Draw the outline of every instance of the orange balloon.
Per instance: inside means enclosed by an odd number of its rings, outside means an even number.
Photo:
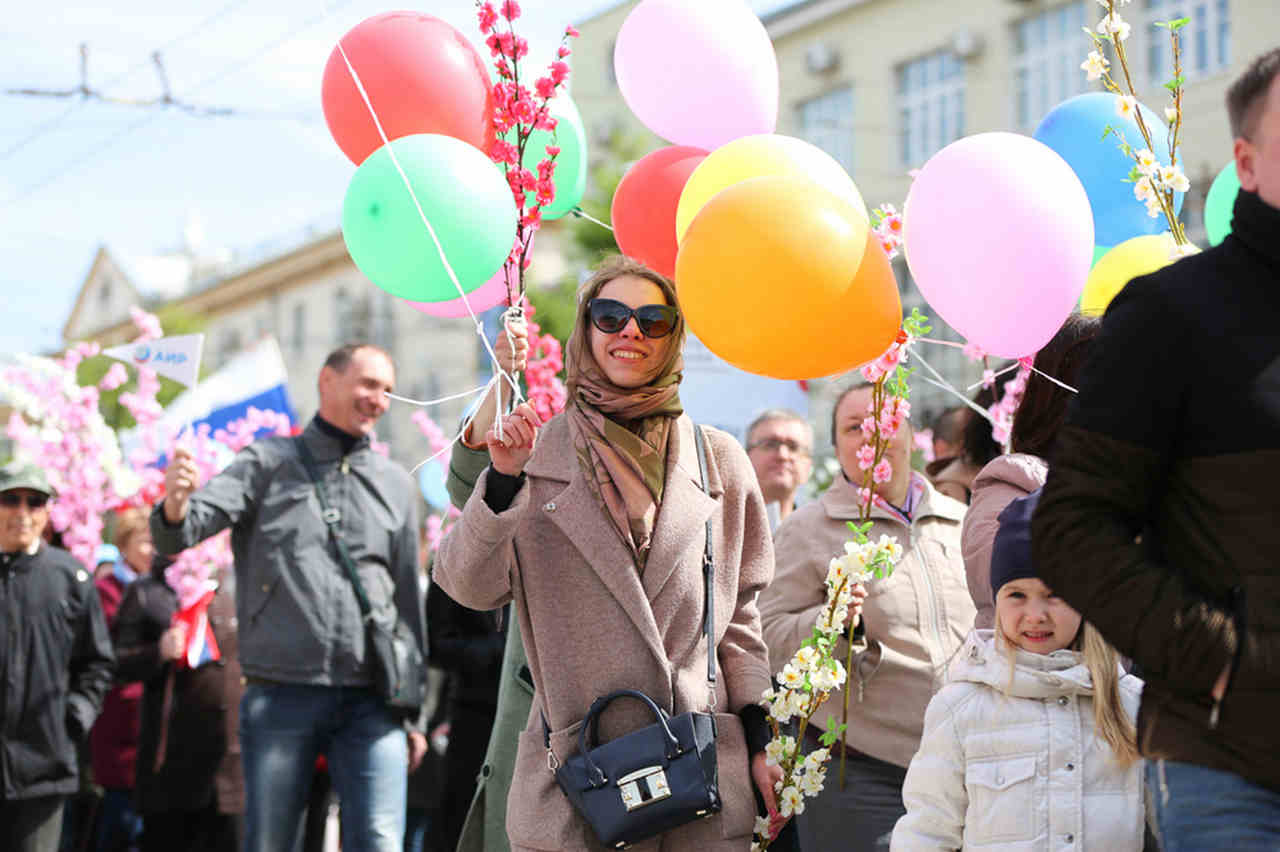
[[[749,179],[719,192],[695,217],[680,247],[676,268],[676,284],[681,306],[691,331],[721,358],[748,372],[780,379],[809,379],[845,372],[880,356],[895,339],[901,324],[901,302],[890,262],[858,211],[849,203],[810,181],[792,177],[771,176]]]

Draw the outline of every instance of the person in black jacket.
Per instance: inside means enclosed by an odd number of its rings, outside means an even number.
[[[453,849],[457,844],[475,788],[496,714],[500,671],[506,639],[507,609],[484,612],[468,609],[452,599],[434,582],[427,594],[427,618],[429,637],[430,660],[451,675],[446,714],[450,727],[442,774],[443,786],[440,810],[442,821],[439,849]]]
[[[185,649],[184,632],[170,625],[180,605],[176,594],[166,581],[164,567],[169,561],[159,556],[151,574],[129,585],[112,629],[119,659],[118,683],[140,681],[144,683],[136,782],[136,807],[144,818],[142,852],[165,852],[181,848],[187,852],[237,852],[243,844],[245,797],[238,729],[240,699],[243,694],[234,603],[234,573],[225,570],[206,614],[221,657],[193,669],[178,662]]]
[[[53,852],[59,847],[64,799],[79,788],[77,744],[83,742],[98,714],[111,681],[114,658],[103,613],[91,573],[70,554],[44,544],[41,536],[49,520],[48,503],[54,493],[44,473],[37,468],[11,463],[0,469],[0,848],[8,852]]]
[[[1280,473],[1280,52],[1279,47],[1256,60],[1227,93],[1240,186],[1231,232],[1220,245],[1130,282],[1110,306],[1066,425],[1060,434],[1033,526],[1034,561],[1044,581],[1138,666],[1146,684],[1138,722],[1140,750],[1149,757],[1147,782],[1163,849],[1275,850],[1280,831],[1280,627],[1280,528],[1275,483]]]

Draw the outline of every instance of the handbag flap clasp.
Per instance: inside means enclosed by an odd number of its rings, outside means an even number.
[[[640,769],[625,776],[617,781],[623,803],[628,812],[670,797],[671,792],[664,767],[656,765]]]

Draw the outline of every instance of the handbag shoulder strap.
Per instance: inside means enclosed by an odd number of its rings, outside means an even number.
[[[703,566],[705,589],[705,609],[704,630],[707,643],[708,661],[707,678],[710,696],[708,704],[713,707],[716,680],[716,656],[714,638],[714,558],[712,528],[712,521],[709,517],[705,526],[705,540]],[[701,426],[694,422],[695,442],[703,491],[709,495],[709,488],[706,458],[706,438]]]
[[[336,507],[330,507],[325,488],[314,457],[301,435],[293,439],[300,457],[314,485],[321,509],[322,518],[326,524],[331,538],[335,545],[339,559],[353,587],[363,619],[368,619],[372,609],[364,587],[359,578],[348,548],[338,529],[341,518],[341,511]]]
[[[703,564],[705,591],[705,612],[703,628],[707,643],[708,665],[707,671],[708,693],[707,712],[713,712],[715,703],[715,685],[717,681],[716,667],[717,663],[714,635],[714,556],[711,518],[705,524],[705,538]],[[702,488],[709,496],[709,488],[706,458],[705,434],[699,424],[694,423],[695,443]],[[550,741],[551,730],[544,711],[540,711],[547,757],[547,767],[553,771],[559,766],[559,761],[551,748]]]

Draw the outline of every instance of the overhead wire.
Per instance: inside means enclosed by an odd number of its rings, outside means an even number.
[[[194,26],[171,39],[153,50],[147,59],[139,61],[121,73],[110,78],[101,88],[105,90],[126,79],[153,62],[152,55],[182,43],[192,36],[202,32],[237,8],[246,5],[250,0],[233,0]],[[30,133],[0,153],[0,161],[7,159],[34,141],[62,124],[65,119],[80,110],[89,100],[84,97],[62,112],[43,122]]]
[[[253,53],[223,68],[191,87],[188,93],[195,93],[236,73],[306,30],[321,22],[335,11],[349,4],[354,0],[337,0],[326,5],[323,12],[310,18],[263,45]],[[119,132],[98,143],[94,149],[88,151],[62,168],[50,174],[6,199],[5,204],[10,206],[31,196],[41,189],[56,182],[141,128],[155,121],[162,112],[158,111],[149,113],[128,125]]]

